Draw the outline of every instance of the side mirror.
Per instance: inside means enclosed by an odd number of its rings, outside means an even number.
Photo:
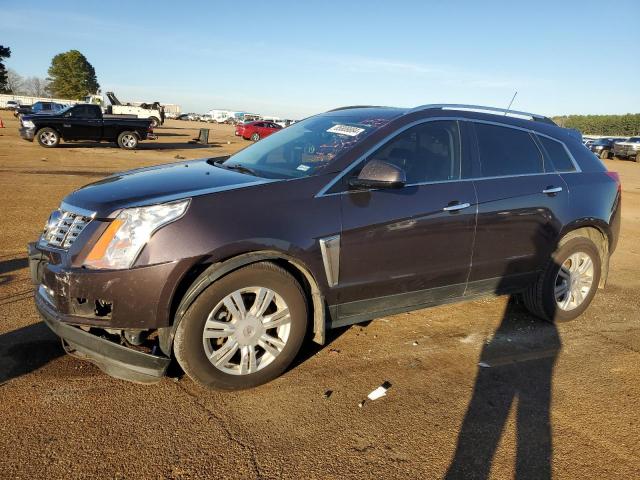
[[[401,168],[384,161],[375,159],[368,162],[363,168],[358,176],[349,180],[349,187],[356,189],[368,189],[372,188],[376,189],[385,188],[389,188],[393,189],[403,187],[406,183],[406,174]]]

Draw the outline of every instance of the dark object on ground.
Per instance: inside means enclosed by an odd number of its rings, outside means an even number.
[[[200,130],[199,128],[199,136],[189,141],[189,143],[194,144],[196,143],[199,144],[207,145],[209,142],[209,134],[210,130],[205,128],[201,128]]]

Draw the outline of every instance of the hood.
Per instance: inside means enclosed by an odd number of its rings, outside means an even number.
[[[56,111],[45,111],[47,112],[30,113],[22,114],[21,117],[22,120],[30,120],[45,117],[47,117],[59,113]]]
[[[108,217],[112,212],[124,208],[161,203],[228,190],[256,185],[274,181],[217,167],[207,162],[213,158],[168,164],[124,172],[110,176],[102,180],[85,186],[69,194],[63,201],[70,206],[97,212],[97,217]]]

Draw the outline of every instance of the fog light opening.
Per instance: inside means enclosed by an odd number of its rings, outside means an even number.
[[[112,303],[99,299],[95,300],[95,307],[94,312],[95,316],[100,317],[105,317],[111,315],[112,309]]]

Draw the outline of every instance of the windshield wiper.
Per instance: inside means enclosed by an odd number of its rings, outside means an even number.
[[[230,170],[234,170],[239,172],[242,173],[249,174],[255,176],[259,176],[257,172],[254,170],[250,168],[240,164],[236,164],[228,165],[225,164],[224,167]]]

